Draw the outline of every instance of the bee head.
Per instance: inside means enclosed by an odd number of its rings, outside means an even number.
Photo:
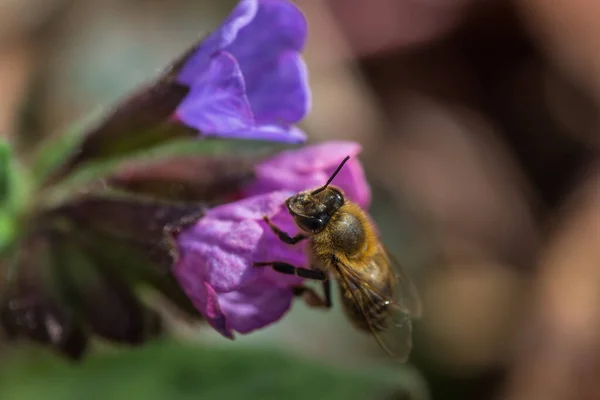
[[[340,164],[328,180],[325,185],[316,189],[302,192],[287,199],[286,204],[298,227],[304,231],[316,234],[324,230],[331,216],[343,205],[345,200],[342,192],[338,187],[328,186],[350,157],[348,155]]]
[[[342,191],[335,187],[329,187],[315,194],[311,191],[305,191],[298,194],[287,199],[286,204],[291,215],[293,216],[296,223],[302,230],[312,233],[319,233],[325,228],[330,218],[344,203],[344,197]]]

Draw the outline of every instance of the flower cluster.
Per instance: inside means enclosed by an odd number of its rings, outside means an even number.
[[[222,25],[181,57],[162,76],[125,99],[97,125],[80,132],[74,147],[44,148],[31,172],[37,178],[26,193],[37,201],[21,201],[23,208],[1,214],[8,224],[30,221],[22,230],[7,230],[0,239],[0,335],[12,339],[26,338],[50,346],[73,358],[83,356],[90,336],[99,336],[118,343],[139,344],[162,332],[159,314],[136,295],[139,283],[160,292],[190,316],[202,314],[213,327],[226,337],[259,329],[281,318],[291,305],[294,286],[302,283],[299,277],[282,275],[269,268],[252,268],[256,261],[283,261],[308,268],[306,242],[292,247],[281,242],[262,219],[266,216],[291,234],[298,231],[284,205],[285,199],[296,192],[322,185],[346,155],[352,157],[333,182],[345,192],[347,198],[366,208],[371,197],[359,160],[360,145],[350,142],[331,142],[284,152],[258,163],[231,151],[227,154],[211,152],[211,141],[196,138],[253,139],[287,143],[303,143],[307,136],[295,125],[309,112],[310,94],[306,69],[301,53],[306,40],[307,26],[304,16],[294,4],[285,0],[241,0]],[[170,151],[182,142],[186,149],[174,155]],[[14,273],[8,281],[6,269],[14,264]],[[224,140],[219,143],[227,149],[232,140]],[[199,147],[200,153],[188,152]]]
[[[346,142],[333,142],[283,153],[256,166],[254,181],[244,188],[242,200],[210,209],[201,220],[178,236],[179,259],[173,270],[176,278],[196,307],[213,327],[226,337],[233,338],[233,332],[247,333],[278,320],[289,309],[292,299],[292,286],[301,283],[301,278],[279,274],[269,269],[253,269],[253,262],[271,260],[284,261],[300,266],[307,266],[306,243],[291,247],[278,240],[263,220],[264,215],[290,233],[299,231],[284,206],[284,200],[295,192],[322,185],[346,155],[354,156],[338,176],[335,183],[344,190],[348,198],[365,207],[369,202],[370,195],[361,166],[354,157],[361,151],[357,144]],[[242,0],[219,29],[204,40],[201,47],[189,58],[179,73],[177,80],[190,87],[190,92],[176,110],[177,118],[208,136],[261,139],[285,142],[303,142],[306,135],[292,125],[306,116],[310,103],[306,69],[300,54],[306,40],[307,24],[301,12],[290,2],[278,0]]]

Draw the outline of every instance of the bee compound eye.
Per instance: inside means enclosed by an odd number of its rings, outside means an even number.
[[[297,216],[296,221],[299,227],[304,230],[313,232],[318,231],[323,229],[325,225],[325,221],[319,218],[311,217]]]

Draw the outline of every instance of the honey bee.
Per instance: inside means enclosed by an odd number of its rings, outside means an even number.
[[[398,263],[380,241],[373,226],[363,210],[356,204],[346,199],[340,188],[329,185],[350,157],[347,155],[324,185],[315,189],[301,192],[287,199],[285,203],[301,232],[293,237],[276,226],[265,216],[265,221],[282,242],[293,245],[306,239],[310,240],[310,269],[302,268],[280,261],[254,262],[255,267],[270,267],[281,273],[323,281],[324,298],[320,297],[314,290],[305,286],[294,287],[294,294],[303,298],[310,306],[331,308],[331,297],[330,276],[335,277],[338,283],[345,313],[358,329],[372,333],[381,347],[398,361],[406,361],[412,348],[412,319],[420,317],[421,304],[416,288]]]

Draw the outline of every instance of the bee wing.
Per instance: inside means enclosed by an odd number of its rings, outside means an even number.
[[[388,250],[385,246],[382,245],[382,251],[386,258],[396,280],[395,285],[395,294],[394,303],[401,307],[414,319],[420,318],[422,313],[422,304],[416,287],[411,279],[407,274],[402,266]]]
[[[354,298],[354,300],[377,342],[391,356],[397,360],[403,362],[407,360],[412,348],[412,324],[410,315],[405,308],[372,288],[370,284],[355,273],[351,268],[342,265],[338,266],[339,278],[348,289]],[[385,321],[376,316],[386,315]]]

